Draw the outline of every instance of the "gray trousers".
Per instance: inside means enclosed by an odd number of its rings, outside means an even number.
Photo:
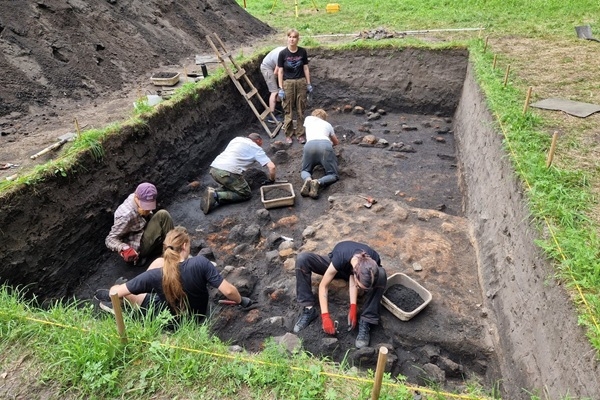
[[[301,177],[303,181],[312,177],[312,172],[317,165],[321,165],[325,171],[325,175],[318,180],[321,186],[327,186],[339,180],[337,160],[332,144],[330,140],[311,140],[306,143],[303,150],[302,166]]]
[[[299,304],[305,307],[315,305],[315,297],[312,291],[311,278],[311,273],[323,275],[331,262],[329,258],[321,256],[315,253],[303,252],[297,255],[296,264],[296,280],[297,300]],[[362,306],[362,310],[360,316],[360,320],[373,324],[378,324],[379,320],[379,309],[381,300],[385,291],[387,280],[385,268],[379,267],[378,279],[375,285],[371,289],[366,291],[366,298]],[[338,271],[334,279],[338,279],[349,280],[350,274]]]

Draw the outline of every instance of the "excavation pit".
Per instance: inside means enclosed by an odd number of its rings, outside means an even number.
[[[141,181],[152,181],[159,190],[159,208],[167,208],[176,224],[185,225],[193,236],[193,250],[214,259],[232,283],[240,283],[241,266],[254,278],[245,280],[243,291],[259,304],[251,319],[238,308],[220,308],[215,302],[215,335],[258,352],[267,338],[289,333],[301,309],[295,302],[294,256],[301,251],[314,251],[326,255],[339,240],[364,241],[379,252],[389,277],[398,272],[412,277],[433,293],[431,303],[407,322],[382,309],[380,323],[371,330],[371,346],[366,350],[354,350],[355,333],[342,328],[335,341],[326,341],[318,320],[299,334],[307,351],[339,361],[344,359],[360,367],[374,367],[378,345],[390,347],[390,373],[405,375],[410,383],[424,384],[433,377],[424,371],[438,371],[439,385],[448,390],[464,388],[466,381],[476,380],[489,389],[500,384],[507,398],[526,398],[522,389],[544,387],[553,394],[592,391],[597,381],[581,360],[587,343],[580,333],[564,344],[562,337],[577,326],[574,313],[561,287],[546,284],[551,272],[535,249],[518,185],[475,80],[465,49],[432,50],[390,48],[346,51],[311,48],[311,74],[315,90],[311,108],[324,107],[342,143],[336,147],[340,168],[340,180],[324,190],[319,199],[297,198],[293,207],[264,208],[259,189],[265,177],[259,167],[247,173],[253,192],[251,201],[218,207],[206,216],[198,207],[204,188],[216,185],[208,173],[209,164],[233,137],[258,132],[266,139],[263,146],[278,167],[277,178],[287,179],[299,191],[302,146],[295,142],[281,159],[276,155],[283,133],[270,140],[231,82],[223,80],[197,98],[159,107],[146,124],[126,127],[106,140],[102,160],[85,154],[75,172],[55,176],[1,199],[4,248],[0,257],[0,277],[12,285],[28,285],[28,290],[42,299],[75,297],[88,302],[97,288],[110,286],[116,278],[137,276],[144,268],[128,266],[103,244],[110,229],[114,210]],[[348,303],[348,285],[337,281],[330,294],[330,314],[345,327]],[[243,66],[258,89],[265,93],[257,59]],[[386,141],[388,146],[368,146],[359,139],[369,134]],[[363,195],[379,200],[369,208],[365,208]],[[368,120],[370,110],[376,110],[381,118]],[[411,268],[416,261],[423,267],[419,272]],[[560,373],[561,379],[548,378]]]

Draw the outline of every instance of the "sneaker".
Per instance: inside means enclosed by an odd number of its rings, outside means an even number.
[[[110,296],[109,289],[99,289],[95,291],[94,299],[101,302],[111,302]]]
[[[101,309],[114,315],[115,313],[112,304],[112,302],[108,301],[109,302],[103,301],[101,301],[99,305],[100,309]]]
[[[309,196],[314,199],[317,199],[319,196],[320,184],[318,180],[312,180],[310,186],[309,192]]]
[[[318,317],[315,307],[310,308],[304,307],[303,311],[300,317],[294,326],[293,331],[297,333],[305,328],[314,320]]]
[[[299,137],[298,136],[298,141],[300,144],[304,144],[306,143],[306,139],[304,135],[303,135]]]
[[[288,144],[292,144],[293,142],[293,141],[292,137],[286,137],[286,143]]]
[[[357,337],[355,342],[355,346],[358,350],[369,345],[370,339],[370,324],[367,322],[361,320],[360,322],[359,320],[359,329]]]
[[[119,278],[115,280],[114,285],[120,285],[125,283],[129,280],[128,279],[123,277],[119,277]]]
[[[273,118],[269,117],[270,118],[267,118],[266,122],[272,124],[277,124],[282,122],[282,120],[281,119],[277,117]]]
[[[201,199],[201,208],[203,212],[205,215],[207,214],[218,205],[218,203],[215,189],[211,187],[208,187],[206,192],[205,194]]]
[[[305,180],[300,192],[303,197],[305,197],[309,196],[309,192],[311,187],[312,178],[308,178]]]

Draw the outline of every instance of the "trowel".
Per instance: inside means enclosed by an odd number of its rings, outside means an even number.
[[[69,132],[58,137],[58,142],[54,143],[53,145],[49,146],[37,153],[29,157],[33,160],[51,151],[57,150],[58,149],[63,145],[69,141],[73,141],[76,137],[76,133]]]

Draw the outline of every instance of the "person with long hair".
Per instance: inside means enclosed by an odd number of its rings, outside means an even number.
[[[327,257],[309,252],[302,252],[297,256],[296,265],[296,279],[297,301],[304,308],[293,329],[296,333],[307,327],[318,315],[314,305],[314,297],[311,284],[311,276],[313,272],[323,276],[319,285],[318,294],[323,330],[330,335],[336,335],[336,328],[330,315],[328,300],[328,288],[333,279],[343,279],[349,283],[349,291],[350,305],[348,315],[349,331],[358,326],[359,330],[355,343],[355,348],[362,348],[368,346],[370,341],[370,326],[378,324],[380,302],[386,287],[387,275],[377,252],[365,244],[352,241],[343,241],[336,244]],[[364,302],[359,321],[358,314],[357,300],[359,291],[364,291],[367,296]]]
[[[110,290],[102,296],[97,298],[101,300],[100,306],[103,310],[112,312],[112,305],[108,293],[116,293],[121,298],[125,298],[129,303],[139,305],[144,311],[156,311],[166,307],[172,314],[177,316],[190,315],[202,320],[207,315],[209,296],[208,285],[218,289],[226,298],[247,308],[252,302],[249,298],[241,296],[237,288],[225,280],[216,268],[208,259],[200,255],[190,258],[190,237],[184,227],[177,226],[167,234],[163,246],[163,257],[159,258],[152,263],[147,271],[122,284],[112,286]]]

